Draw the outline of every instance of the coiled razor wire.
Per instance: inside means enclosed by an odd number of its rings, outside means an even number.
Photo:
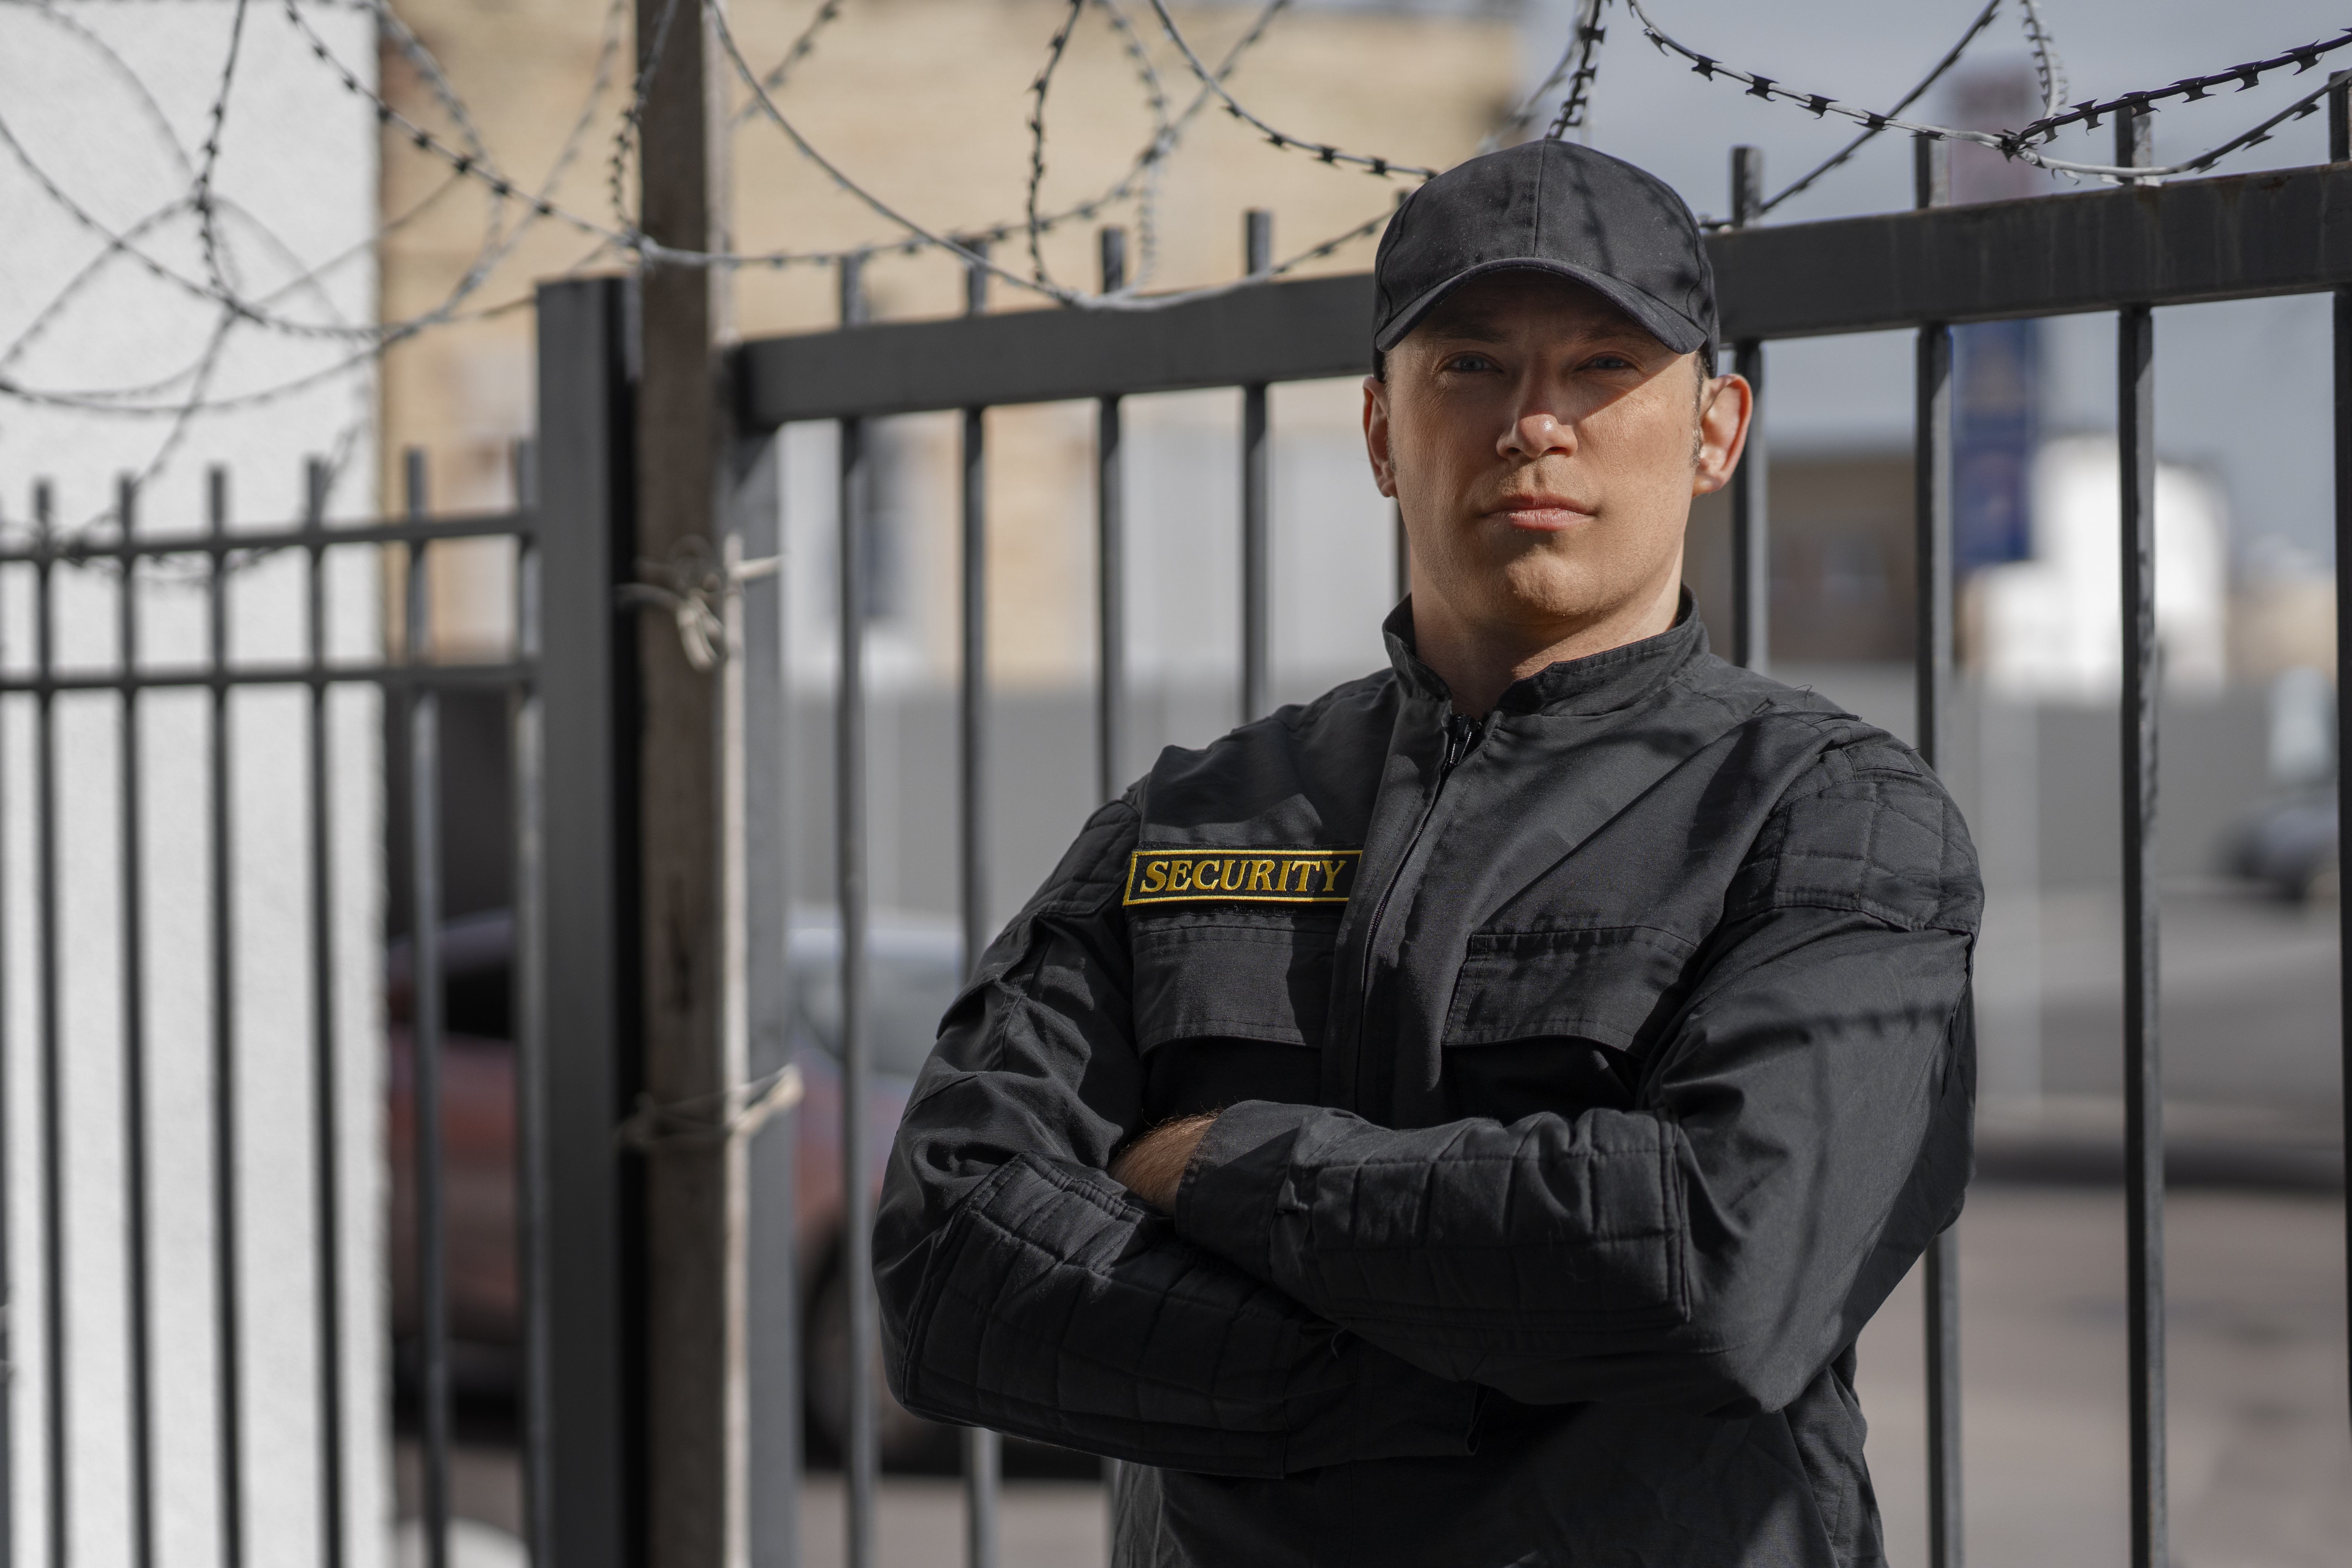
[[[2048,143],[2066,126],[2079,123],[2094,129],[2107,113],[2152,113],[2155,103],[2176,97],[2190,101],[2206,97],[2212,89],[2236,83],[2240,91],[2252,88],[2263,73],[2293,64],[2298,75],[2315,68],[2321,57],[2352,44],[2352,26],[2340,36],[2222,71],[2104,100],[2087,100],[2061,114],[2045,116],[2015,132],[1979,132],[1906,120],[1898,112],[1864,110],[1823,94],[1798,91],[1774,78],[1740,69],[1687,46],[1657,27],[1639,0],[1625,0],[1648,38],[1661,50],[1687,59],[1703,78],[1745,83],[1748,96],[1794,104],[1819,118],[1831,113],[1860,122],[1874,132],[1892,129],[1943,141],[1972,142],[1995,149],[2007,157],[2046,169],[2124,183],[2203,172],[2233,152],[2265,142],[2281,123],[2313,113],[2329,89],[2324,84],[2250,130],[2191,159],[2175,164],[2142,166],[2089,163],[2050,157],[2028,143]]]
[[[1197,114],[1213,101],[1274,147],[1386,178],[1427,179],[1435,170],[1382,155],[1342,148],[1281,129],[1243,102],[1229,85],[1235,65],[1289,3],[1271,0],[1215,69],[1206,65],[1161,0],[1145,0],[1196,87],[1185,110],[1171,116],[1164,83],[1118,0],[1073,0],[1034,85],[1029,184],[1021,218],[950,237],[913,218],[854,178],[793,125],[776,96],[845,8],[845,0],[824,0],[775,67],[754,72],[713,0],[670,0],[624,112],[612,159],[613,221],[599,221],[551,199],[602,103],[617,54],[622,0],[612,0],[596,82],[548,177],[527,187],[499,167],[437,60],[383,0],[347,0],[415,69],[454,133],[434,132],[360,79],[309,26],[299,0],[283,0],[286,14],[346,90],[371,102],[379,122],[449,169],[434,192],[362,243],[255,298],[242,289],[217,231],[224,216],[260,229],[210,188],[249,0],[238,0],[229,57],[213,101],[204,159],[194,166],[170,142],[191,179],[188,194],[125,228],[107,225],[73,198],[0,121],[0,143],[103,247],[0,353],[0,393],[33,402],[134,416],[184,419],[194,412],[248,407],[296,394],[362,364],[390,345],[433,328],[522,309],[530,295],[469,310],[461,308],[533,226],[553,221],[593,242],[566,275],[615,255],[654,266],[762,268],[835,264],[853,256],[937,249],[1026,290],[1075,308],[1150,310],[1210,297],[1319,259],[1379,230],[1388,209],[1245,280],[1147,297],[1137,292],[1150,270],[1159,174]],[[628,212],[625,170],[634,153],[646,83],[672,30],[705,18],[748,93],[735,122],[765,118],[830,181],[902,234],[898,241],[824,251],[741,253],[658,244]],[[1626,0],[1634,20],[1660,51],[1685,58],[1703,78],[1740,82],[1750,95],[1859,122],[1860,135],[1763,205],[1767,212],[1816,184],[1885,130],[1990,146],[2014,159],[2064,174],[2130,181],[2200,172],[2316,108],[2325,86],[2230,141],[2180,163],[2139,168],[2056,159],[2041,151],[2069,125],[2096,126],[2104,116],[2254,87],[2264,74],[2292,66],[2299,75],[2352,42],[2352,33],[2156,89],[2062,107],[2067,79],[2038,0],[2021,0],[2043,113],[2019,131],[1971,132],[1903,117],[1988,26],[2000,0],[1990,0],[1941,61],[1889,110],[1866,110],[1729,66],[1666,35],[1639,0]],[[198,361],[143,387],[72,392],[27,386],[6,373],[100,272],[119,260],[135,265],[222,310],[220,327]],[[1136,72],[1151,121],[1151,137],[1119,180],[1100,194],[1055,213],[1043,210],[1045,96],[1070,32],[1089,2],[1099,5]],[[493,199],[484,242],[462,279],[434,310],[399,321],[362,325],[300,320],[277,307],[408,222],[460,182],[485,187]],[[1046,275],[1036,237],[1128,200],[1139,200],[1143,264],[1135,280],[1108,295],[1064,287]],[[354,342],[356,351],[340,363],[269,387],[215,396],[209,388],[221,342],[236,325]],[[1581,0],[1559,59],[1539,87],[1510,112],[1487,144],[1521,132],[1565,81],[1567,91],[1545,134],[1555,138],[1587,123],[1607,0]],[[163,224],[193,212],[200,225],[205,276],[193,279],[156,258],[143,242]],[[1030,240],[1032,274],[1024,277],[986,259],[986,244],[1020,234]],[[3,0],[72,26],[51,0]],[[167,405],[147,401],[181,387],[189,391]]]

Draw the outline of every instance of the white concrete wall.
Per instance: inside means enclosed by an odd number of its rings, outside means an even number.
[[[5,1022],[7,1260],[12,1280],[9,1409],[16,1553],[36,1562],[48,1551],[46,1492],[53,1463],[65,1465],[72,1562],[100,1566],[130,1560],[119,700],[92,694],[56,700],[64,1314],[52,1325],[44,1310],[37,916],[29,698],[0,701],[0,1022]],[[108,247],[105,228],[183,280],[207,279],[206,248],[185,197],[208,131],[236,9],[225,0],[66,4],[0,9],[0,377],[23,387],[79,393],[147,385],[198,365],[224,318],[216,303]],[[247,1562],[299,1568],[320,1562],[309,843],[308,697],[277,689],[237,692],[231,703],[235,1038]],[[216,1378],[207,696],[175,690],[142,700],[142,831],[157,1530],[163,1562],[194,1565],[218,1560]],[[198,385],[192,377],[124,401],[151,412],[98,412],[0,395],[0,535],[24,540],[36,479],[54,481],[58,527],[108,535],[115,476],[146,473],[140,529],[177,533],[204,526],[204,468],[230,471],[233,526],[280,525],[299,516],[305,457],[335,458],[332,516],[373,510],[372,371],[364,361],[289,395],[180,420],[161,410]],[[323,329],[374,320],[375,124],[274,5],[249,7],[215,181],[218,268],[236,291]],[[382,1243],[381,790],[377,697],[340,692],[331,710],[331,810],[349,1513],[355,1563],[384,1561],[391,1516]],[[241,324],[227,333],[203,391],[236,398],[335,369],[360,343]],[[233,659],[299,658],[306,632],[301,562],[276,557],[240,568],[230,600]],[[177,559],[142,574],[138,598],[149,665],[192,664],[205,652],[200,561]],[[58,653],[68,668],[111,668],[119,574],[94,567],[58,572]],[[375,570],[356,550],[331,569],[329,621],[339,657],[370,661],[381,651]],[[29,670],[29,573],[0,572],[0,668]],[[365,79],[375,75],[373,28],[359,12],[305,6],[310,22]],[[44,1418],[52,1378],[65,1377],[66,1447],[52,1456]]]

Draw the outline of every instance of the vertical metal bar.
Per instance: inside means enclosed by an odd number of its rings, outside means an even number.
[[[744,583],[744,528],[740,514],[722,519],[720,611],[719,819],[720,947],[719,1132],[717,1150],[721,1176],[720,1319],[724,1342],[720,1383],[721,1542],[717,1562],[725,1568],[740,1568],[751,1561],[750,1443],[751,1426],[750,1364],[749,1143],[738,1128],[740,1087],[750,1084],[751,1016],[749,880],[749,767]]]
[[[793,1002],[801,977],[793,968],[792,891],[793,862],[791,767],[794,738],[785,667],[792,567],[783,535],[782,442],[772,430],[739,432],[729,462],[737,479],[726,502],[730,526],[740,531],[747,555],[773,563],[763,574],[756,565],[742,588],[746,784],[745,913],[752,1073],[763,1084],[798,1065]],[[767,1119],[747,1138],[750,1253],[747,1268],[748,1313],[757,1330],[747,1340],[750,1474],[758,1479],[748,1494],[750,1568],[799,1568],[803,1511],[803,1336],[796,1201],[800,1113],[788,1110]]]
[[[1241,721],[1246,723],[1266,713],[1269,706],[1269,523],[1270,450],[1268,426],[1268,386],[1262,382],[1243,386],[1242,469],[1242,646]],[[1244,214],[1244,270],[1253,279],[1265,274],[1272,266],[1272,213],[1253,208]]]
[[[1916,737],[1919,754],[1935,769],[1949,765],[1948,695],[1953,658],[1953,521],[1952,332],[1948,323],[1931,323],[1919,329],[1916,353],[1915,495]],[[1963,1539],[1957,1231],[1948,1227],[1930,1240],[1924,1259],[1930,1568],[1961,1568]],[[1916,205],[1925,208],[1949,203],[1949,144],[1921,136],[1914,141]]]
[[[2136,1568],[2168,1568],[2164,1286],[2164,1176],[2161,1068],[2158,1036],[2158,921],[2156,827],[2158,773],[2158,653],[2154,593],[2155,453],[2153,310],[2144,305],[2123,309],[2117,321],[2117,368],[2122,655],[2121,769],[2123,816],[2124,1017],[2131,1445],[2132,1562]],[[2117,163],[2147,164],[2151,152],[2147,115],[2126,110],[2116,118]]]
[[[65,1568],[71,1562],[68,1353],[64,1275],[66,1258],[59,987],[56,772],[53,703],[53,567],[55,542],[51,492],[45,484],[35,494],[39,554],[36,566],[36,663],[38,686],[36,710],[36,854],[38,864],[38,942],[43,1170],[43,1276],[47,1372],[45,1386],[49,1558],[55,1568]]]
[[[15,1366],[17,1303],[15,1293],[16,1277],[12,1263],[15,1227],[11,1222],[13,1185],[7,1173],[13,1169],[12,1110],[8,1071],[8,994],[6,978],[8,880],[5,865],[6,821],[5,801],[0,801],[0,1369]],[[15,1378],[0,1375],[0,1568],[13,1568],[16,1510],[15,1505]],[[35,489],[36,513],[46,520],[49,511],[46,483]],[[5,754],[0,754],[0,781],[5,778]],[[5,710],[0,710],[0,735],[5,735]]]
[[[2333,298],[2333,415],[2335,483],[2336,590],[2337,605],[2352,605],[2352,289],[2338,288]],[[2343,823],[2352,822],[2352,768],[2346,765],[2345,746],[2352,737],[2352,618],[2340,610],[2336,617],[2336,786],[2340,847]],[[2339,1029],[2341,1110],[2348,1148],[2352,1148],[2352,922],[2339,921]],[[2330,162],[2352,160],[2352,71],[2331,72],[2328,102]],[[2352,1304],[2352,1208],[2347,1210],[2347,1304]],[[2352,1346],[2352,1318],[2347,1318],[2347,1341]]]
[[[563,849],[542,863],[541,938],[547,972],[566,981],[539,993],[545,1039],[562,1041],[561,1052],[542,1053],[547,1142],[541,1191],[547,1210],[542,1401],[547,1415],[538,1462],[548,1484],[538,1517],[549,1534],[539,1568],[616,1568],[637,1560],[645,1532],[646,1475],[636,1437],[644,1419],[636,1374],[643,1343],[635,1161],[613,1136],[642,1079],[636,1055],[645,974],[642,941],[637,612],[618,604],[617,588],[636,574],[634,402],[636,279],[589,277],[544,284],[537,292],[538,500],[551,524],[541,535],[543,659],[537,673],[549,788],[541,799],[542,840]]]
[[[1098,400],[1097,459],[1098,665],[1097,713],[1097,798],[1108,801],[1118,794],[1125,750],[1124,514],[1121,400],[1116,395]],[[1110,293],[1125,285],[1126,236],[1122,228],[1106,226],[1098,234],[1101,291]],[[1107,1495],[1117,1496],[1121,1462],[1105,1458],[1102,1468]]]
[[[517,441],[513,456],[515,502],[529,530],[516,538],[515,658],[532,672],[510,695],[514,842],[513,952],[510,984],[517,1073],[518,1268],[522,1323],[522,1457],[523,1521],[526,1549],[534,1568],[549,1568],[552,1559],[551,1490],[549,1460],[551,1436],[546,1154],[545,960],[543,899],[545,771],[538,670],[541,655],[541,549],[535,443]]]
[[[425,1568],[448,1568],[450,1407],[446,1310],[443,1139],[440,1080],[443,1004],[439,940],[438,711],[436,692],[421,681],[410,689],[411,1036],[417,1300],[420,1347],[423,1434],[421,1499]],[[428,547],[421,539],[410,541],[406,567],[405,656],[409,666],[422,668],[430,658],[432,632]],[[413,521],[428,515],[425,454],[412,447],[404,456],[405,510]]]
[[[1735,346],[1734,370],[1749,383],[1755,402],[1744,455],[1732,480],[1733,522],[1732,552],[1734,663],[1759,672],[1768,668],[1769,593],[1768,462],[1765,437],[1764,348],[1760,340],[1742,340]],[[1759,218],[1763,199],[1763,153],[1757,146],[1737,146],[1732,153],[1732,222],[1742,227]]]
[[[226,600],[227,474],[217,466],[206,473],[210,544],[207,605],[211,681],[210,745],[213,1107],[215,1121],[214,1193],[217,1308],[217,1430],[223,1563],[237,1568],[245,1557],[245,1502],[242,1481],[241,1226],[238,1209],[239,1126],[236,1036],[235,869]]]
[[[961,458],[961,649],[959,698],[959,804],[960,891],[963,952],[967,973],[976,971],[989,938],[988,770],[987,542],[985,409],[975,407],[963,410]],[[963,1436],[969,1568],[999,1568],[1001,1558],[1000,1500],[1001,1443],[995,1431],[971,1426]],[[986,311],[988,272],[976,263],[966,268],[966,312],[976,316]]]
[[[308,552],[308,657],[310,685],[310,784],[313,1140],[319,1401],[321,1563],[335,1568],[344,1561],[344,1527],[341,1254],[338,1044],[336,1008],[331,748],[327,662],[324,515],[331,471],[315,458],[306,464],[304,521],[312,537]],[[124,662],[129,668],[129,626],[126,618]]]
[[[15,1367],[18,1308],[13,1257],[13,1185],[8,1176],[13,1168],[13,1107],[7,1067],[9,1056],[9,996],[6,981],[8,881],[5,853],[7,837],[5,801],[0,801],[0,1368]],[[16,1497],[15,1377],[0,1375],[0,1568],[12,1568],[15,1562]],[[47,483],[37,483],[34,492],[35,513],[45,528],[52,510]],[[0,781],[5,778],[5,754],[0,754]],[[5,735],[5,712],[0,709],[0,735]]]
[[[1121,398],[1114,395],[1098,400],[1097,459],[1098,659],[1097,719],[1097,797],[1108,801],[1119,792],[1126,752],[1124,542]],[[1098,233],[1101,289],[1107,294],[1125,286],[1126,237],[1124,229],[1110,226]]]
[[[122,977],[122,1091],[126,1276],[126,1389],[131,1442],[130,1518],[132,1562],[143,1568],[154,1562],[150,1247],[147,1150],[147,1105],[143,931],[143,860],[140,815],[142,796],[138,692],[131,681],[138,670],[136,595],[138,558],[122,558],[118,594],[118,664],[124,682],[120,695],[120,911]],[[128,542],[137,531],[136,482],[126,475],[119,482],[117,513],[121,536]]]
[[[869,1168],[866,934],[867,922],[864,655],[865,619],[869,598],[867,574],[869,477],[864,421],[850,417],[840,422],[838,521],[839,672],[835,706],[837,880],[841,1003],[840,1026],[844,1232],[841,1260],[847,1313],[848,1453],[845,1455],[847,1568],[876,1568],[875,1515],[878,1458],[874,1378],[878,1331],[870,1264],[874,1198]],[[845,326],[866,319],[860,257],[850,257],[840,264],[841,317]]]

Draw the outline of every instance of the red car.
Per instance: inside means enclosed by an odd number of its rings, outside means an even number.
[[[516,1079],[509,984],[513,926],[506,910],[453,919],[442,926],[445,1015],[441,1070],[451,1377],[461,1394],[509,1394],[517,1379],[520,1323],[516,1234]],[[836,1450],[846,1430],[845,1300],[839,1266],[842,1204],[838,934],[828,911],[802,911],[789,940],[792,1007],[788,1058],[800,1068],[805,1090],[794,1116],[794,1276],[800,1286],[806,1411],[811,1438]],[[870,1183],[876,1189],[909,1090],[962,976],[960,932],[949,921],[894,913],[875,916],[869,936],[871,1012]],[[394,1186],[390,1233],[396,1372],[403,1387],[415,1387],[417,1351],[412,955],[405,939],[391,949],[387,972],[390,1063],[387,1136]],[[884,1460],[896,1466],[939,1464],[952,1453],[951,1433],[904,1412],[882,1386],[876,1370]]]

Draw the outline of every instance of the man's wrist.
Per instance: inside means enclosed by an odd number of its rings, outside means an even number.
[[[1215,1111],[1176,1119],[1151,1129],[1133,1142],[1113,1160],[1108,1173],[1161,1212],[1173,1212],[1183,1177],[1202,1141],[1217,1118]]]

